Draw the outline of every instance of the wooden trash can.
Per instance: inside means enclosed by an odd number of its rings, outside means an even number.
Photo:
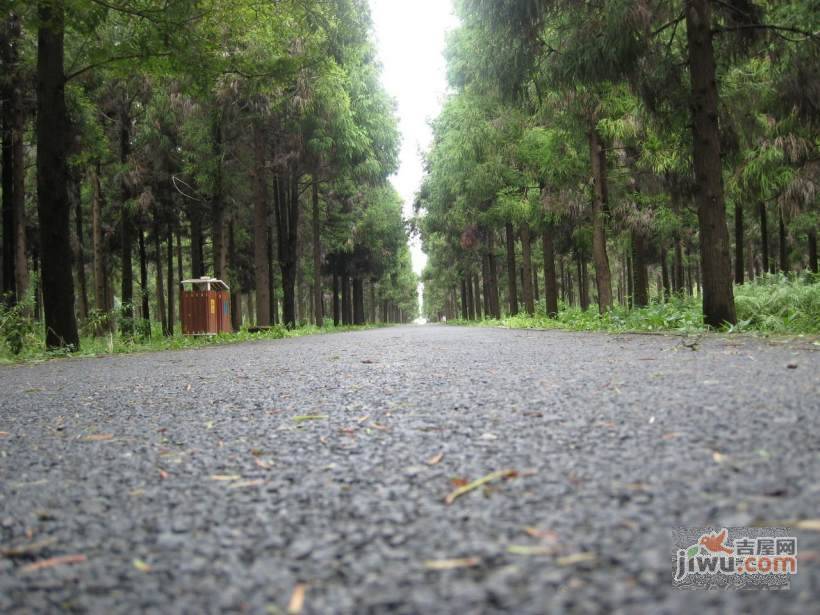
[[[232,332],[230,305],[230,289],[223,281],[205,276],[201,278],[180,281],[180,296],[182,332],[186,335],[213,335]]]

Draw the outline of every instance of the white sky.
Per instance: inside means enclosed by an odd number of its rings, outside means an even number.
[[[399,171],[390,179],[404,200],[404,215],[411,218],[414,197],[420,186],[423,175],[421,153],[427,149],[432,137],[428,122],[438,115],[447,90],[445,61],[443,57],[445,32],[457,26],[458,20],[452,13],[451,0],[370,0],[371,9],[380,60],[383,66],[383,83],[388,92],[397,100],[402,140]],[[415,241],[411,248],[414,272],[421,273],[427,258]]]

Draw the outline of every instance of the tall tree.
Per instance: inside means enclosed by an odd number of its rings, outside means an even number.
[[[39,22],[37,52],[37,180],[42,272],[43,299],[46,330],[46,345],[51,348],[64,347],[79,348],[79,338],[74,305],[74,290],[70,267],[72,259],[69,235],[69,204],[67,190],[67,152],[68,124],[65,99],[64,48],[65,8],[63,0],[39,0],[38,5]]]

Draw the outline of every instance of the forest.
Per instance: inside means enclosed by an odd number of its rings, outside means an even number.
[[[416,316],[417,289],[407,244],[410,224],[402,218],[402,201],[387,179],[396,170],[400,136],[393,101],[382,88],[366,0],[256,2],[249,0],[160,1],[156,0],[3,0],[0,30],[2,153],[2,297],[0,338],[11,353],[32,346],[75,351],[100,336],[129,341],[179,334],[178,285],[182,279],[214,276],[230,285],[233,328],[323,326],[406,321]]]
[[[451,94],[433,125],[435,141],[426,156],[426,176],[415,204],[429,264],[424,274],[426,315],[431,319],[504,321],[530,327],[534,321],[586,328],[625,323],[634,328],[721,327],[816,333],[820,328],[817,253],[820,99],[820,4],[800,1],[620,0],[582,3],[558,0],[461,0],[455,3],[462,26],[449,35],[446,54]]]

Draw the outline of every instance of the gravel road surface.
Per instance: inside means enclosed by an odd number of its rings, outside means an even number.
[[[589,334],[433,326],[410,326],[171,352],[61,361],[0,369],[0,612],[181,613],[545,613],[816,612],[820,594],[820,347],[809,342],[775,342],[752,338]],[[673,588],[673,529],[682,526],[738,527],[798,521],[799,572],[788,591],[683,591]],[[447,494],[495,471],[495,478],[447,503]]]

